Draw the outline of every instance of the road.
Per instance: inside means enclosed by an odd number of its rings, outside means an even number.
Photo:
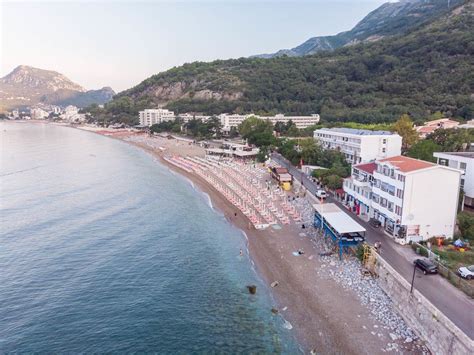
[[[417,271],[414,284],[414,288],[424,295],[424,296],[472,339],[474,339],[474,301],[461,291],[452,285],[445,279],[438,275],[431,275],[425,276],[418,269]],[[348,215],[360,224],[367,230],[366,235],[366,239],[369,244],[373,244],[377,241],[381,241],[382,245],[381,252],[381,256],[399,273],[409,282],[411,283],[413,272],[413,266],[412,261],[416,259],[416,255],[397,243],[382,231],[374,228],[366,222],[348,212]],[[272,159],[282,166],[286,167],[293,176],[304,185],[305,188],[314,195],[318,188],[316,184],[279,154],[273,152]],[[328,201],[336,204],[345,211],[347,209],[340,202],[328,196]]]

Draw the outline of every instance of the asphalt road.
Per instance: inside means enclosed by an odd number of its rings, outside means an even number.
[[[424,296],[472,339],[474,339],[474,301],[461,291],[452,285],[445,279],[438,275],[425,275],[417,269],[414,284],[414,288],[424,295]],[[382,245],[380,254],[387,262],[409,282],[411,283],[413,272],[413,265],[412,261],[417,258],[416,254],[411,252],[411,248],[399,245],[382,231],[374,228],[363,220],[348,212],[348,215],[360,224],[367,230],[366,235],[366,241],[370,244],[380,241]],[[279,154],[273,152],[272,159],[288,169],[295,179],[303,183],[306,189],[314,195],[318,189],[317,185]],[[345,206],[331,197],[328,197],[327,201],[337,204],[341,209],[346,210]]]

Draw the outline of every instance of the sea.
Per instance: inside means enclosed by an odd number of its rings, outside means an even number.
[[[270,291],[257,274],[248,255],[246,235],[230,224],[221,213],[213,208],[208,196],[196,189],[189,180],[171,171],[149,154],[124,142],[77,129],[49,124],[0,121],[0,353],[128,353],[132,352],[169,354],[212,353],[299,353],[301,350],[286,320],[270,311],[276,305]],[[249,295],[246,285],[257,285],[257,295]]]

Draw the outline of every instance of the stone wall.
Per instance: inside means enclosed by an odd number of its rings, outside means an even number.
[[[400,314],[411,328],[417,332],[421,338],[425,340],[426,344],[433,354],[474,354],[474,342],[438,309],[419,292],[415,289],[411,295],[410,290],[410,284],[384,260],[378,255],[377,262],[376,271],[379,277],[379,284],[393,301],[395,306]]]

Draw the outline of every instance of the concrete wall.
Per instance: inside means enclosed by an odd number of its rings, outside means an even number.
[[[420,170],[406,176],[405,189],[404,194],[402,224],[420,226],[420,236],[425,240],[435,236],[445,236],[452,239],[456,219],[459,191],[460,172],[439,166],[433,168]]]
[[[433,354],[448,354],[461,355],[474,353],[474,342],[440,311],[420,293],[415,289],[411,295],[410,290],[410,284],[387,263],[382,258],[378,256],[377,261],[376,271],[379,277],[379,284],[392,300],[400,315],[404,318],[407,323],[424,341]]]

